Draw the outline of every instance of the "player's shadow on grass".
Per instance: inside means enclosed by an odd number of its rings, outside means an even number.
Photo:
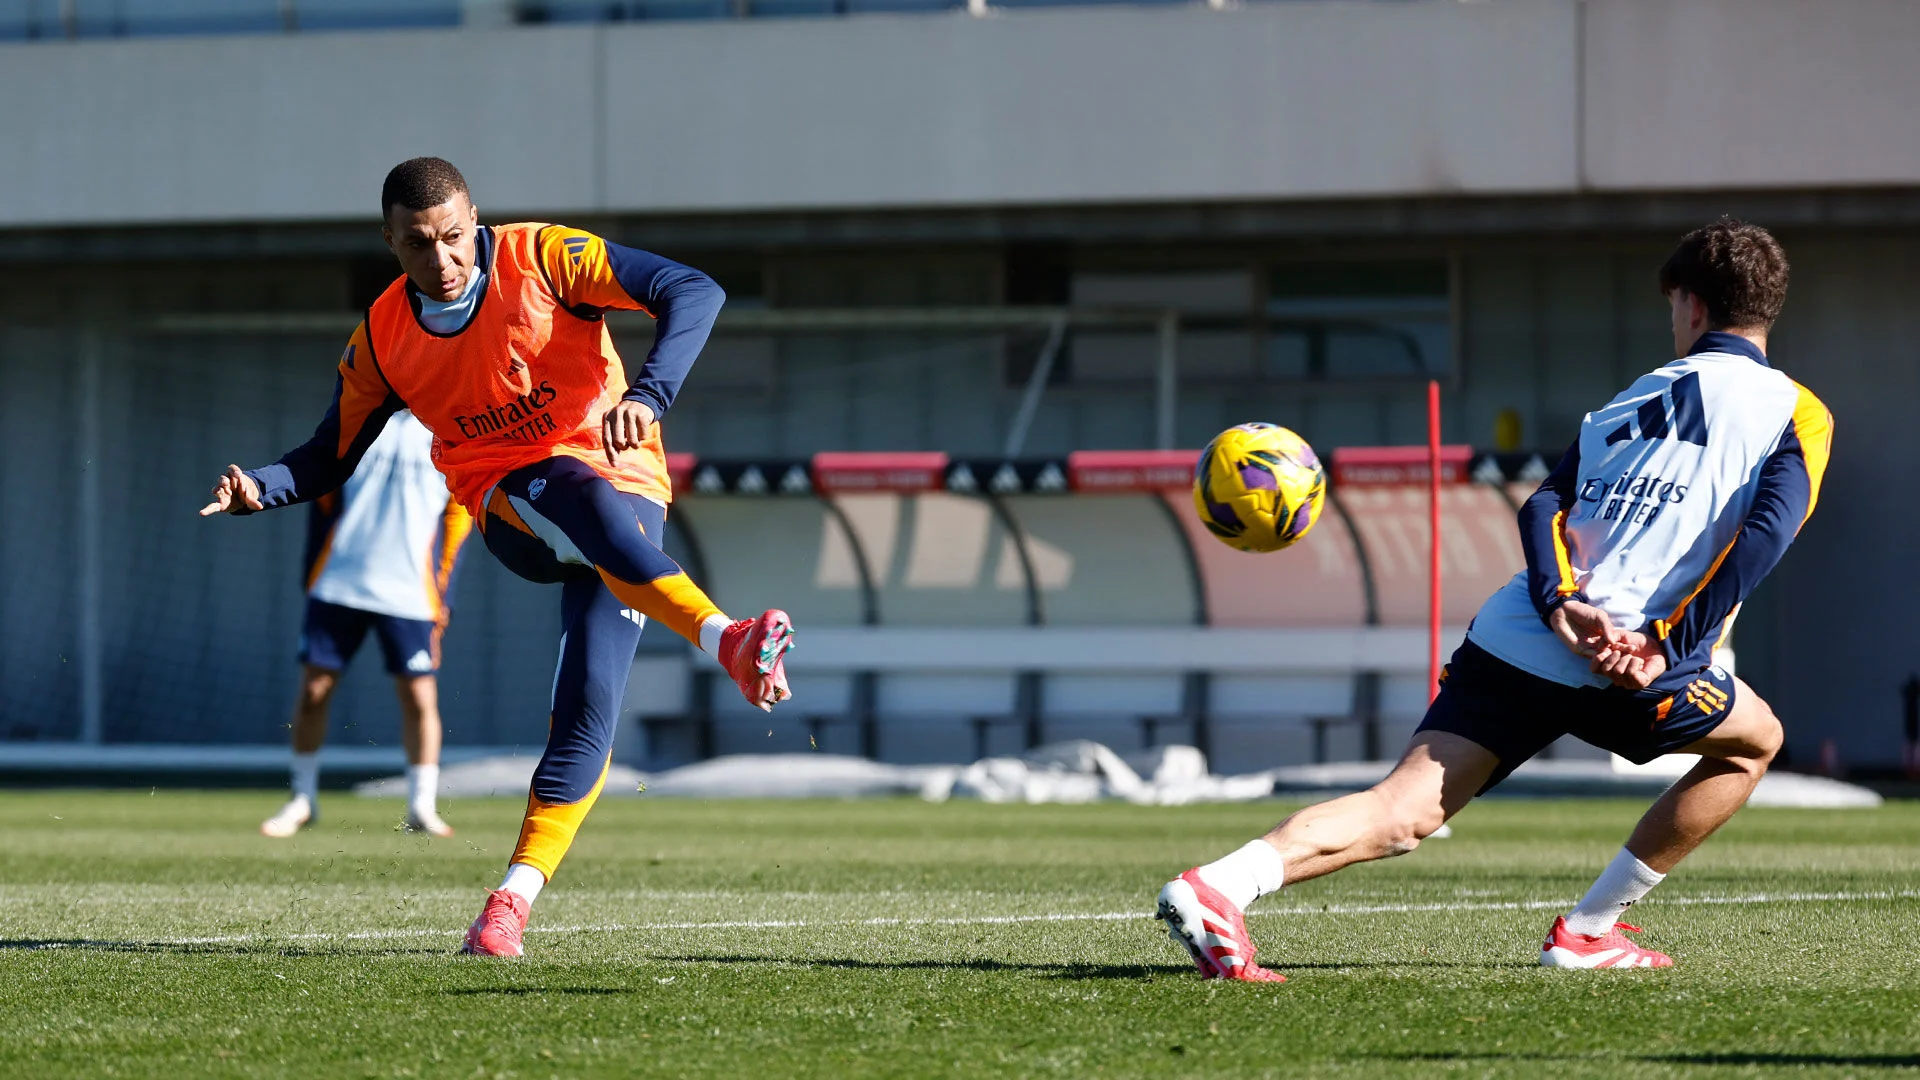
[[[771,965],[856,970],[955,970],[985,972],[1030,972],[1071,979],[1116,979],[1135,980],[1158,976],[1172,976],[1193,972],[1191,965],[1121,965],[1054,963],[1015,963],[983,958],[956,960],[913,960],[879,961],[850,958],[810,958],[770,957],[723,954],[660,955],[657,960],[695,964],[749,965]]]
[[[41,950],[73,950],[123,952],[156,952],[169,951],[160,946],[135,942],[83,939],[0,939],[0,950],[36,951]]]
[[[1533,960],[1469,961],[1416,960],[1297,962],[1281,960],[1271,965],[1274,970],[1284,973],[1295,971],[1318,971],[1420,969],[1470,970],[1496,971],[1501,970],[1531,970],[1540,966]]]
[[[508,986],[504,987],[469,987],[444,989],[439,993],[450,996],[479,996],[502,995],[524,996],[547,995],[607,996],[640,993],[647,988],[635,987]]]
[[[220,956],[269,955],[285,957],[307,957],[361,955],[453,955],[453,948],[430,946],[404,947],[385,947],[373,950],[353,948],[319,948],[289,945],[268,940],[250,943],[204,942],[147,942],[131,940],[32,938],[26,939],[0,939],[0,951],[71,951]]]
[[[1621,1054],[1599,1052],[1559,1054],[1475,1052],[1450,1053],[1438,1052],[1413,1052],[1398,1054],[1369,1054],[1360,1056],[1375,1060],[1447,1062],[1451,1061],[1494,1060],[1550,1062],[1638,1062],[1672,1064],[1739,1066],[1846,1066],[1866,1068],[1920,1068],[1920,1054],[1848,1054],[1721,1052]]]
[[[885,961],[851,958],[814,958],[766,957],[731,954],[687,954],[660,956],[658,960],[691,963],[791,965],[821,968],[864,970],[967,970],[981,972],[1021,972],[1068,980],[1138,980],[1155,977],[1181,977],[1194,975],[1192,964],[1021,963],[982,958],[963,960],[899,960]],[[1537,967],[1536,963],[1508,962],[1488,962],[1397,961],[1372,962],[1282,964],[1280,971],[1407,968],[1492,969]]]
[[[1800,1053],[1712,1053],[1641,1055],[1636,1058],[1641,1061],[1683,1064],[1719,1065],[1773,1065],[1786,1066],[1805,1065],[1850,1066],[1876,1068],[1920,1067],[1920,1054],[1898,1055],[1835,1055]]]

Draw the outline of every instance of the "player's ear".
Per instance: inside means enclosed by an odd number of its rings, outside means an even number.
[[[1687,298],[1692,325],[1705,329],[1712,329],[1711,317],[1706,304],[1696,295],[1688,293]]]

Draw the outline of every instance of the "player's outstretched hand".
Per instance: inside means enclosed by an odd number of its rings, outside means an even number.
[[[1584,658],[1595,658],[1617,633],[1608,614],[1600,608],[1580,601],[1568,600],[1552,611],[1548,618],[1548,625],[1571,651]]]
[[[603,416],[603,442],[610,465],[615,464],[618,453],[641,447],[649,430],[655,422],[654,412],[649,406],[639,402],[623,400]]]
[[[241,513],[264,510],[258,486],[238,465],[230,465],[211,491],[212,501],[199,511],[199,516],[205,517],[218,513]]]
[[[1591,670],[1606,677],[1617,685],[1632,690],[1646,689],[1668,669],[1665,653],[1657,642],[1644,633],[1614,630],[1607,643],[1593,658]]]

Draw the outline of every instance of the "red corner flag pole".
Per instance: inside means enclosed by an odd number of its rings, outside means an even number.
[[[1429,698],[1437,696],[1441,665],[1441,612],[1442,608],[1440,515],[1441,445],[1440,387],[1437,380],[1430,380],[1428,387],[1429,463],[1429,515],[1430,537],[1429,566]]]

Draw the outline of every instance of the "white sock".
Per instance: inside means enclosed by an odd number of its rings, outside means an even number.
[[[726,659],[719,656],[722,634],[732,621],[723,614],[715,614],[704,620],[699,629],[699,646],[702,651],[724,663]]]
[[[528,864],[516,862],[510,865],[499,887],[500,889],[512,892],[526,899],[530,906],[536,899],[547,881],[545,875],[536,868]]]
[[[1664,879],[1665,875],[1652,870],[1623,847],[1603,871],[1583,898],[1565,918],[1568,931],[1587,936],[1602,936],[1612,931],[1614,925],[1629,906],[1641,898]]]
[[[318,752],[300,753],[296,752],[292,755],[291,772],[291,788],[294,797],[306,799],[310,807],[317,805],[317,789],[319,765]]]
[[[1257,898],[1280,890],[1285,881],[1285,863],[1279,852],[1263,839],[1256,839],[1217,861],[1198,868],[1198,874],[1202,880],[1243,910]]]
[[[424,820],[436,816],[436,797],[439,768],[437,764],[408,765],[406,772],[408,809],[411,814]]]

